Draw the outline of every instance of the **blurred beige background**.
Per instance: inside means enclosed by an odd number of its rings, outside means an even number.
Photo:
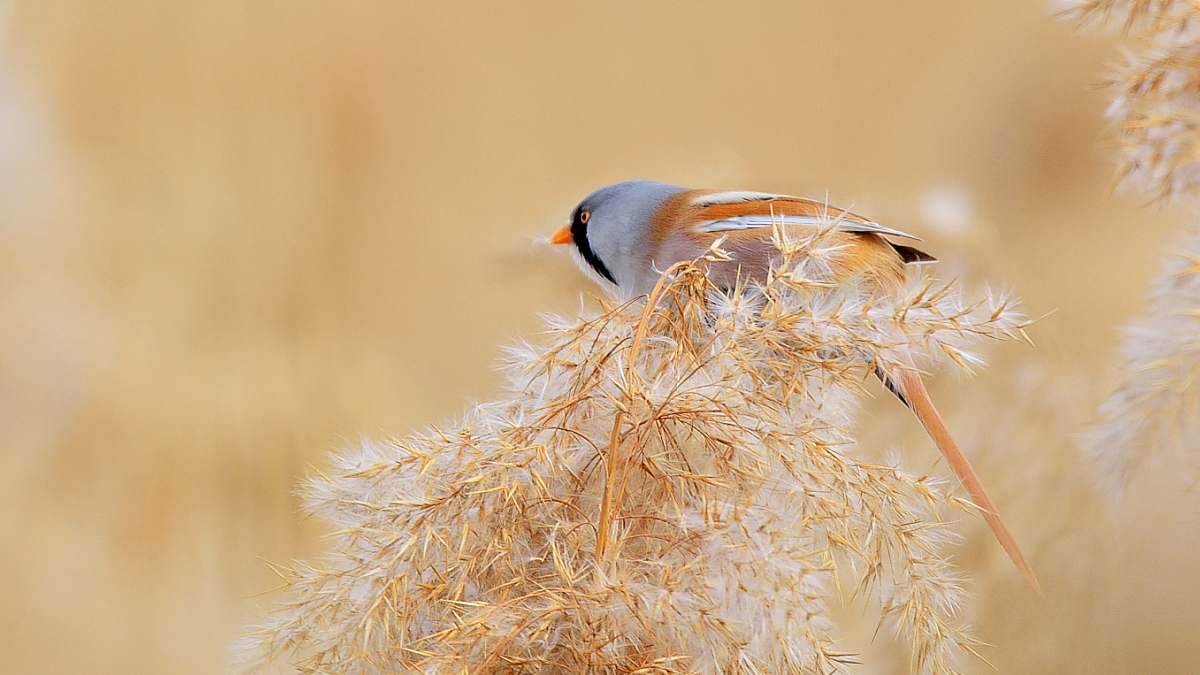
[[[0,571],[0,655],[13,673],[211,673],[226,668],[226,644],[269,603],[276,580],[266,563],[318,555],[322,525],[303,519],[293,488],[331,452],[367,436],[399,435],[452,418],[472,402],[497,394],[502,347],[517,336],[536,337],[540,311],[574,312],[591,288],[565,256],[542,242],[586,192],[619,179],[652,178],[697,186],[757,189],[822,197],[926,238],[944,261],[936,273],[1016,288],[1034,315],[1054,312],[1033,329],[1040,369],[1110,376],[1120,324],[1135,314],[1182,215],[1141,209],[1135,197],[1110,197],[1111,165],[1101,144],[1106,93],[1094,88],[1117,53],[1114,40],[1073,34],[1038,0],[724,3],[692,2],[144,2],[18,0],[0,5]],[[1170,591],[1138,615],[1104,622],[1107,645],[1154,645],[1120,631],[1174,612]],[[1140,657],[1093,653],[1089,662],[1122,673]],[[970,400],[971,382],[945,382],[943,397]],[[1058,428],[1055,448],[1068,447],[1079,428]],[[1002,361],[1016,369],[1032,349]]]

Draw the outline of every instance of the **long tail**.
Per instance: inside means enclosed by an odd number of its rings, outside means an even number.
[[[957,477],[967,490],[972,500],[982,511],[983,516],[998,541],[1015,565],[1036,591],[1041,592],[1040,586],[1033,571],[1012,534],[1002,519],[974,470],[953,439],[931,400],[919,372],[914,368],[899,368],[894,379],[877,366],[876,372],[885,386],[912,410],[936,445],[943,454]]]

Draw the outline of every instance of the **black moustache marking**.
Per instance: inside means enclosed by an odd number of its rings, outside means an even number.
[[[573,241],[577,249],[586,262],[600,275],[617,286],[615,279],[606,266],[595,253],[588,242],[587,233],[587,225],[583,221],[580,215],[581,209],[577,209],[572,215],[571,230]]]

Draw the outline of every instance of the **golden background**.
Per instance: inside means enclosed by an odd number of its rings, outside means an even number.
[[[471,403],[498,394],[503,347],[519,336],[536,338],[540,312],[574,312],[591,287],[565,255],[543,241],[588,191],[631,177],[825,197],[892,226],[921,234],[943,262],[934,272],[1014,288],[1041,321],[1030,332],[1040,348],[1010,348],[996,368],[1018,369],[1029,358],[1073,400],[1079,418],[1042,439],[1014,436],[1013,442],[1069,453],[1115,374],[1120,325],[1141,312],[1148,284],[1185,216],[1141,208],[1136,196],[1111,196],[1112,164],[1102,144],[1107,93],[1095,87],[1118,54],[1115,39],[1078,35],[1039,1],[799,2],[233,2],[25,2],[0,5],[0,539],[0,658],[13,673],[210,673],[228,668],[227,644],[270,604],[277,580],[266,563],[319,555],[321,524],[304,519],[293,489],[333,451],[366,437],[397,436],[452,418]],[[1045,570],[1046,601],[1023,601],[1046,631],[1035,648],[1004,622],[1004,603],[979,613],[988,656],[1008,672],[1169,672],[1196,659],[1196,536],[1173,539],[1140,563],[1097,567],[1017,507],[1014,528]],[[942,381],[935,392],[960,422],[984,382]],[[1020,479],[1022,465],[1000,457],[980,464],[989,486]],[[1086,567],[1094,587],[1056,596],[1053,585]],[[903,412],[881,404],[885,421],[922,445]],[[1133,499],[1124,506],[1154,524],[1163,503]],[[1024,498],[1011,484],[995,490],[1010,505]],[[1081,393],[1068,384],[1081,370],[1094,376]],[[925,446],[913,466],[933,463]]]

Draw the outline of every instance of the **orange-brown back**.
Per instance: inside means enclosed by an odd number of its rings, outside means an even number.
[[[694,259],[705,254],[718,238],[725,237],[722,248],[730,254],[732,261],[711,263],[710,276],[717,285],[732,287],[738,278],[764,280],[771,263],[777,261],[779,254],[772,241],[773,225],[787,229],[798,238],[813,234],[820,227],[836,222],[838,226],[830,233],[829,249],[833,252],[828,262],[828,281],[835,284],[866,283],[885,293],[897,292],[903,283],[906,259],[900,250],[879,232],[887,230],[853,213],[809,199],[771,195],[765,198],[722,201],[721,195],[739,195],[755,193],[723,193],[711,190],[689,190],[670,197],[660,210],[651,228],[651,249],[657,251],[654,262],[657,268],[664,269],[677,261]],[[754,221],[761,225],[738,228],[704,227],[710,223],[737,222]]]

